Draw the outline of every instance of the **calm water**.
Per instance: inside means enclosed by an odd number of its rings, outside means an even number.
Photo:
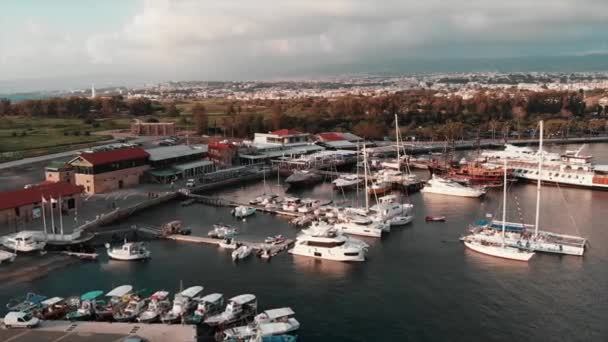
[[[348,264],[294,257],[285,253],[266,263],[254,257],[236,265],[232,262],[228,253],[208,246],[160,241],[150,242],[154,259],[143,263],[125,263],[102,260],[98,263],[76,264],[29,283],[0,287],[0,301],[30,290],[63,297],[95,289],[109,290],[112,286],[129,283],[139,287],[174,290],[182,279],[185,285],[203,284],[206,292],[221,292],[228,296],[244,293],[256,293],[262,309],[283,306],[293,306],[302,325],[299,335],[302,341],[449,341],[473,340],[490,341],[536,340],[559,341],[608,341],[608,268],[608,232],[606,228],[608,193],[544,187],[541,223],[544,229],[583,235],[591,241],[585,257],[564,257],[537,254],[528,264],[495,259],[466,250],[458,240],[468,224],[488,213],[497,213],[501,192],[492,192],[483,200],[464,199],[416,194],[407,199],[415,204],[416,221],[408,227],[395,229],[382,240],[370,240],[369,260],[364,263]],[[256,240],[277,233],[295,237],[297,231],[283,219],[258,213],[246,222],[234,222],[227,209],[202,206],[181,207],[176,202],[130,218],[119,225],[143,224],[156,225],[178,218],[193,228],[194,234],[206,234],[212,223],[223,221],[239,225],[243,237]],[[512,186],[509,197],[509,218],[518,221],[517,201],[526,221],[534,222],[535,185],[520,184]],[[355,202],[354,195],[344,197],[333,192],[329,185],[322,185],[296,195]],[[221,193],[232,198],[249,199],[264,191],[261,183]],[[589,147],[598,162],[608,163],[608,145],[597,144]],[[447,216],[447,223],[425,223],[423,219],[426,214]],[[273,191],[277,191],[276,179],[268,182]]]

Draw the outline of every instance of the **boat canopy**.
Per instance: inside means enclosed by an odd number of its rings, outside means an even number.
[[[256,296],[252,294],[245,294],[237,296],[236,296],[230,299],[230,301],[235,303],[236,304],[241,305],[246,304],[255,300],[256,298]]]
[[[97,290],[95,291],[91,291],[86,293],[82,295],[80,299],[83,300],[93,300],[103,295],[103,291]]]
[[[117,287],[112,290],[105,295],[107,297],[121,297],[128,294],[132,292],[133,288],[131,285],[124,285]]]
[[[154,293],[150,296],[153,299],[159,300],[163,300],[167,298],[169,294],[169,292],[167,291],[158,291]]]
[[[215,303],[219,301],[223,298],[223,295],[219,293],[213,293],[200,298],[200,302]]]
[[[191,298],[202,292],[204,288],[201,286],[193,286],[184,290],[180,293],[182,296]]]
[[[270,320],[274,320],[279,318],[288,316],[295,315],[295,312],[289,307],[285,307],[283,308],[279,308],[275,309],[267,310],[263,312]]]
[[[65,299],[61,297],[52,297],[41,302],[42,305],[48,307],[54,305],[63,301]]]

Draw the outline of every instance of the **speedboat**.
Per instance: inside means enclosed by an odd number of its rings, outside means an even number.
[[[188,318],[188,323],[193,324],[198,324],[211,315],[215,315],[221,312],[223,307],[224,301],[224,296],[219,293],[213,293],[200,298],[194,298],[194,301],[198,303],[197,307],[193,315]]]
[[[149,297],[149,302],[146,309],[142,312],[141,312],[137,318],[137,321],[143,323],[153,323],[159,321],[161,316],[171,309],[171,304],[168,299],[169,291],[158,291],[153,294]]]
[[[344,236],[341,231],[337,230],[333,226],[323,222],[313,222],[310,228],[301,231],[297,238],[293,248],[289,250],[290,254],[337,261],[364,261],[366,252],[368,245],[361,241]]]
[[[470,197],[477,198],[482,196],[486,194],[486,189],[464,185],[454,181],[433,175],[432,179],[430,179],[425,187],[420,190],[420,192],[425,193],[453,196],[464,197]]]
[[[225,309],[222,313],[208,317],[204,322],[206,324],[212,327],[230,324],[236,322],[237,322],[254,315],[257,309],[257,299],[255,295],[251,294],[243,294],[229,299],[228,303]]]
[[[247,258],[251,253],[253,249],[252,247],[247,245],[243,245],[234,250],[231,255],[233,261],[236,261]]]
[[[129,242],[131,243],[125,241],[120,248],[111,248],[110,244],[107,243],[105,246],[106,247],[108,256],[112,259],[124,261],[131,261],[142,260],[147,259],[151,257],[151,252],[148,250],[143,242]]]
[[[182,291],[176,294],[173,301],[173,305],[170,311],[161,316],[161,322],[168,324],[177,323],[187,316],[194,308],[196,304],[192,299],[204,290],[202,286],[193,286]]]
[[[291,308],[286,307],[286,308],[267,310],[255,317],[253,322],[249,325],[223,330],[224,341],[234,340],[232,339],[241,340],[250,339],[256,337],[263,337],[277,335],[281,335],[295,331],[299,329],[300,324],[293,316],[295,314]]]
[[[362,185],[363,181],[359,176],[350,174],[346,174],[348,175],[342,175],[340,176],[336,179],[332,181],[332,183],[335,189],[340,190],[344,190],[348,189],[355,188],[359,185]]]
[[[244,218],[253,215],[256,211],[256,209],[252,207],[242,206],[237,206],[232,210],[232,214],[237,218]]]
[[[135,321],[141,313],[143,313],[147,306],[150,299],[138,294],[130,295],[130,299],[126,307],[117,311],[113,315],[114,320],[118,322],[128,322]]]
[[[27,231],[23,231],[6,237],[2,243],[3,246],[9,249],[17,252],[21,252],[25,253],[43,250],[47,242],[38,240],[35,235],[31,232]]]
[[[96,319],[101,321],[106,320],[111,320],[115,312],[123,309],[128,302],[128,295],[132,293],[133,287],[130,285],[123,285],[113,289],[104,296],[108,299],[107,303],[102,302],[98,302],[95,308]]]
[[[94,318],[95,314],[95,307],[100,300],[98,299],[103,295],[103,291],[96,291],[91,291],[84,294],[80,297],[80,302],[77,310],[70,312],[66,315],[66,319],[72,321],[79,321],[88,320]]]
[[[223,239],[227,237],[231,237],[237,234],[237,229],[228,225],[219,223],[221,224],[214,224],[213,226],[213,230],[212,230],[208,232],[208,236],[214,238]]]

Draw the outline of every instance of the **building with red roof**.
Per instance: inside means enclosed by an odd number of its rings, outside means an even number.
[[[83,153],[67,163],[74,169],[74,184],[83,186],[86,192],[91,194],[109,192],[114,190],[139,184],[145,172],[149,169],[148,160],[150,156],[148,152],[138,147],[130,147],[106,151],[87,153]]]
[[[0,193],[0,224],[16,224],[22,222],[28,222],[39,219],[42,220],[42,200],[44,197],[48,204],[47,210],[50,208],[51,202],[55,202],[61,199],[62,203],[62,210],[67,211],[76,209],[80,203],[80,196],[84,189],[80,186],[61,181],[57,182],[53,182],[45,181],[45,182],[22,189]],[[54,207],[58,206],[58,203],[53,203]]]

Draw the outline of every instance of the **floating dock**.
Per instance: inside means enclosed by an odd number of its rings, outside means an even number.
[[[0,341],[9,342],[57,341],[82,342],[87,342],[91,341],[100,342],[110,342],[123,341],[124,337],[135,336],[142,338],[146,341],[153,342],[178,341],[183,342],[197,342],[197,336],[196,326],[190,325],[141,324],[127,323],[85,322],[55,321],[43,321],[38,327],[31,329],[18,329],[14,328],[8,329],[0,329]]]

